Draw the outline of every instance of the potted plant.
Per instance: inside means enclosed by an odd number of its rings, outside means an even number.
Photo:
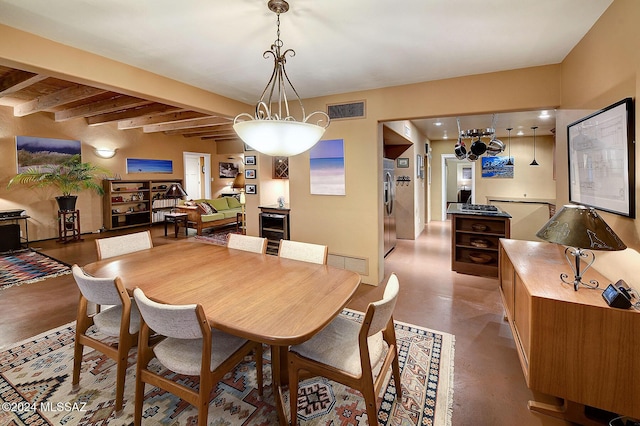
[[[74,194],[86,189],[93,190],[99,195],[103,195],[104,191],[99,182],[102,176],[107,175],[109,171],[99,166],[89,163],[82,163],[80,155],[76,154],[59,164],[45,166],[40,168],[32,167],[18,174],[11,179],[6,187],[10,187],[14,183],[24,184],[33,187],[43,188],[44,187],[55,187],[63,194],[56,197],[60,211],[74,211],[77,195]]]

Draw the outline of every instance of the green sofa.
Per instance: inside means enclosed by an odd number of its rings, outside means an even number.
[[[220,197],[222,198],[191,200],[186,203],[180,204],[176,207],[179,212],[187,213],[188,227],[196,229],[198,235],[202,235],[203,229],[230,224],[237,223],[238,213],[241,213],[242,209],[240,202],[234,197]],[[211,212],[207,211],[207,206],[202,203],[208,204],[215,211]]]

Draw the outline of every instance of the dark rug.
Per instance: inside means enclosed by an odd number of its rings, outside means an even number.
[[[227,242],[227,235],[231,233],[241,233],[237,231],[235,225],[222,228],[217,228],[210,231],[204,230],[202,236],[195,235],[195,239],[205,242],[214,244],[219,245],[226,246]]]
[[[114,397],[115,389],[115,362],[96,351],[85,347],[79,391],[75,393],[71,391],[75,323],[71,323],[0,351],[0,356],[0,425],[34,425],[97,426],[131,425],[133,420],[136,351],[130,351],[125,388],[123,415],[115,417]],[[395,398],[395,387],[391,374],[387,374],[381,393],[381,402],[378,417],[380,425],[427,426],[450,426],[452,417],[454,340],[453,335],[396,321],[396,328],[403,395],[402,402]],[[208,424],[224,426],[262,426],[278,424],[271,384],[270,352],[266,350],[264,356],[264,398],[258,398],[253,358],[249,357],[222,380],[212,391]],[[324,378],[312,378],[300,384],[302,397],[298,403],[298,417],[303,425],[368,425],[365,403],[360,393]],[[169,393],[147,385],[143,414],[143,425],[187,426],[195,424],[197,409]],[[193,377],[177,375],[165,370],[167,376],[195,386],[197,382]],[[362,312],[346,310],[341,314],[354,321],[362,321]],[[155,367],[160,371],[165,369],[154,360]]]
[[[30,250],[23,251],[0,255],[0,289],[27,284],[43,280],[48,278],[72,273],[69,266],[41,253]]]

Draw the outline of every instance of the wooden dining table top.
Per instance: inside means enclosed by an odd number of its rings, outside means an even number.
[[[112,277],[119,276],[130,293],[137,287],[141,288],[149,298],[160,303],[175,304],[201,304],[212,327],[248,339],[272,345],[283,346],[299,344],[307,340],[337,316],[353,295],[360,282],[360,276],[354,272],[326,265],[321,265],[238,250],[196,241],[185,241],[160,246],[94,262],[83,267],[85,272],[95,277]]]

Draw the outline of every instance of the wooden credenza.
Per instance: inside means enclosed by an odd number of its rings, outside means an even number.
[[[507,318],[511,328],[527,385],[530,389],[564,399],[564,405],[557,406],[530,401],[528,406],[532,410],[585,425],[596,424],[584,414],[584,407],[588,406],[640,419],[640,312],[633,309],[622,310],[609,307],[602,297],[602,290],[611,282],[590,268],[582,279],[587,282],[592,279],[598,280],[601,288],[595,290],[584,288],[574,291],[572,284],[564,284],[559,277],[561,273],[572,273],[564,255],[564,246],[549,243],[500,239],[500,290]]]

